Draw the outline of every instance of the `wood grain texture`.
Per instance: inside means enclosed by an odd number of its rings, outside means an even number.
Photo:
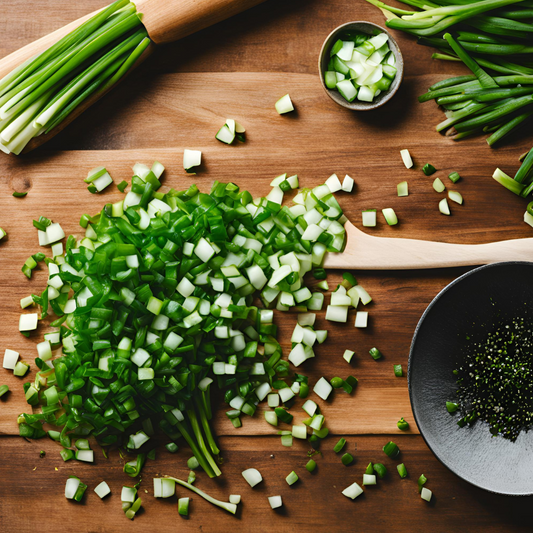
[[[351,113],[334,105],[321,89],[315,68],[321,43],[334,27],[351,20],[367,20],[383,25],[382,14],[362,0],[272,0],[159,51],[129,79],[48,144],[25,158],[0,158],[0,225],[9,231],[8,241],[0,243],[1,298],[0,305],[0,356],[6,346],[18,350],[30,361],[35,355],[35,338],[27,340],[16,333],[19,299],[45,284],[45,272],[37,271],[31,283],[19,272],[24,259],[38,248],[31,218],[46,213],[61,222],[67,232],[77,232],[79,216],[121,196],[114,187],[101,196],[89,195],[80,179],[91,165],[104,161],[117,181],[130,176],[132,163],[158,158],[170,169],[164,185],[184,188],[193,181],[181,169],[182,148],[203,149],[205,163],[194,181],[207,188],[214,179],[230,180],[263,195],[271,178],[282,172],[298,173],[302,184],[314,187],[334,172],[353,176],[357,184],[354,194],[339,197],[350,220],[361,230],[361,209],[394,207],[401,224],[389,228],[381,218],[372,234],[473,244],[531,236],[531,230],[521,220],[526,202],[505,191],[489,177],[496,166],[511,174],[518,168],[518,155],[530,147],[530,137],[517,137],[492,151],[481,137],[455,144],[432,129],[443,116],[433,103],[418,104],[415,97],[440,78],[465,72],[458,64],[430,60],[431,52],[404,35],[395,33],[405,60],[405,78],[396,97],[382,109],[367,115]],[[331,450],[335,439],[325,440],[323,461],[312,481],[304,476],[305,446],[298,441],[293,449],[282,448],[278,437],[241,435],[271,431],[261,420],[244,418],[242,432],[219,438],[225,461],[223,480],[213,482],[200,475],[198,485],[221,497],[241,492],[245,503],[236,519],[194,497],[189,521],[177,516],[175,501],[155,501],[151,495],[151,476],[173,472],[185,476],[186,448],[173,457],[161,451],[156,462],[147,464],[142,487],[144,512],[131,524],[122,515],[117,491],[130,482],[115,451],[107,462],[98,453],[95,466],[61,462],[52,441],[28,443],[16,437],[0,436],[0,531],[49,531],[196,530],[224,532],[236,527],[248,531],[351,531],[359,528],[374,531],[529,531],[531,499],[505,499],[470,487],[441,466],[418,435],[398,435],[394,423],[403,415],[412,423],[405,380],[393,377],[392,363],[402,363],[406,369],[411,336],[426,305],[448,283],[468,268],[428,271],[357,271],[356,276],[372,295],[370,327],[365,331],[329,323],[330,337],[304,372],[313,377],[355,374],[361,383],[353,398],[338,394],[324,409],[333,433],[347,435],[350,447],[357,443],[356,464],[346,469]],[[0,57],[5,55],[75,19],[108,3],[104,0],[60,3],[50,0],[4,0],[0,28]],[[447,173],[457,170],[464,178],[453,187],[463,194],[465,206],[452,206],[453,216],[444,218],[438,211],[438,195],[420,169],[427,162],[432,163],[447,186]],[[353,503],[338,492],[360,476],[367,462],[381,460],[391,469],[389,479]],[[0,433],[14,432],[13,417],[25,408],[20,381],[0,368],[0,383],[8,382],[14,392],[0,404]],[[247,126],[247,144],[225,147],[213,138],[218,128],[230,116]],[[411,478],[401,481],[380,448],[391,437],[399,444]],[[86,502],[80,505],[62,499],[66,476],[75,473],[90,485]],[[289,91],[298,111],[291,116],[278,117],[273,108],[274,101]],[[432,506],[424,505],[416,491],[416,479],[423,471],[436,498]],[[256,489],[248,488],[239,472],[252,465],[260,468],[266,481]],[[115,494],[101,503],[91,491],[104,478]],[[282,493],[286,507],[280,514],[269,510],[266,496]],[[398,153],[408,147],[415,159],[415,170],[405,170]],[[284,478],[293,468],[302,476],[300,485],[288,489]],[[295,318],[279,321],[285,349]],[[407,179],[411,196],[398,199],[395,184]],[[341,358],[347,346],[356,351],[352,369]],[[377,363],[367,353],[375,345],[385,354]],[[31,191],[22,201],[9,196],[14,189]],[[224,420],[216,429],[219,435],[231,432]],[[49,453],[44,460],[37,457],[42,447]],[[340,272],[332,272],[331,280],[340,280]]]
[[[177,489],[177,497],[191,497],[189,519],[178,516],[176,498],[154,500],[152,478],[167,475],[187,479],[188,471],[184,463],[189,454],[185,449],[173,456],[164,450],[158,452],[155,462],[148,460],[144,468],[139,492],[144,508],[131,523],[120,509],[120,492],[123,485],[132,485],[135,481],[122,472],[123,463],[116,450],[106,459],[97,453],[94,466],[71,461],[64,464],[57,453],[58,445],[48,440],[31,444],[14,437],[5,437],[0,448],[0,524],[8,526],[1,530],[21,533],[62,531],[93,532],[149,532],[201,531],[205,533],[227,532],[235,529],[253,533],[269,531],[308,533],[319,531],[343,532],[365,530],[378,533],[429,531],[433,533],[448,533],[459,526],[461,531],[496,533],[508,532],[519,533],[531,530],[530,515],[531,498],[502,498],[475,488],[457,478],[435,459],[419,437],[400,436],[396,440],[402,451],[400,458],[408,468],[408,477],[401,480],[396,471],[397,462],[386,457],[381,448],[385,442],[383,437],[360,436],[347,439],[347,448],[357,460],[346,468],[332,449],[333,443],[324,444],[323,456],[315,457],[318,467],[312,475],[305,470],[307,447],[300,441],[292,449],[282,448],[277,438],[263,437],[226,437],[219,440],[224,452],[224,477],[212,481],[199,472],[195,485],[217,498],[227,501],[229,494],[241,494],[243,503],[235,517],[182,488]],[[375,486],[366,488],[365,494],[353,501],[342,495],[341,491],[356,480],[359,484],[368,462],[382,462],[388,470],[388,475]],[[82,504],[67,500],[63,497],[65,480],[71,475],[77,475],[88,487]],[[426,485],[435,494],[431,504],[422,501],[417,491],[417,479],[423,472],[428,479]],[[252,490],[240,473],[253,465],[262,473],[263,481]],[[102,501],[92,490],[103,480],[107,480],[112,493]],[[281,494],[285,506],[277,512],[271,510],[266,497]],[[291,487],[287,485],[285,478],[294,469],[301,479]],[[44,459],[39,458],[40,449],[47,451]]]

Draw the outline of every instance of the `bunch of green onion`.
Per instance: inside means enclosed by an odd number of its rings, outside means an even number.
[[[462,61],[474,75],[454,77],[434,84],[427,93],[419,97],[420,103],[433,99],[445,110],[446,120],[437,125],[437,130],[456,140],[480,133],[490,133],[487,142],[491,147],[525,122],[533,113],[533,63],[529,57],[533,50],[533,2],[529,0],[484,0],[480,1],[456,0],[402,0],[407,4],[418,8],[422,11],[405,10],[390,6],[378,0],[366,0],[381,9],[387,17],[387,26],[419,37],[418,43],[438,48],[441,52],[433,54],[433,58],[454,61]],[[446,34],[447,29],[453,30],[453,36]]]
[[[327,185],[299,191],[292,207],[282,205],[284,194],[298,177],[278,176],[268,197],[256,199],[232,183],[215,183],[208,195],[192,185],[188,190],[161,192],[160,176],[164,169],[157,161],[151,168],[135,165],[141,175],[132,177],[132,190],[119,202],[107,205],[95,216],[83,215],[79,224],[85,229],[85,238],[68,237],[64,248],[45,260],[50,271],[47,287],[40,296],[32,295],[33,301],[41,306],[41,319],[53,312],[57,317],[50,325],[59,329],[45,334],[45,341],[38,345],[36,380],[23,384],[27,402],[41,411],[19,416],[20,435],[30,438],[45,437],[44,422],[58,427],[47,434],[68,449],[74,438],[93,435],[101,445],[122,445],[136,454],[151,439],[157,426],[173,441],[184,438],[200,465],[210,477],[221,475],[216,456],[220,453],[209,425],[212,418],[210,387],[215,380],[232,409],[227,415],[238,428],[241,415],[253,415],[259,402],[276,389],[290,391],[283,379],[290,376],[289,364],[283,357],[272,310],[321,308],[323,300],[306,288],[303,275],[314,268],[319,272],[326,251],[342,251],[345,243],[344,214]],[[65,236],[59,226],[43,216],[35,222],[43,245],[55,242]],[[295,375],[298,391],[309,390],[305,376]],[[324,435],[323,416],[313,416],[320,435]],[[286,408],[295,395],[280,393]],[[258,291],[264,308],[253,304]],[[20,329],[25,334],[38,326],[34,324]],[[297,431],[299,438],[306,438],[305,426]],[[62,354],[54,358],[52,349],[61,347]]]
[[[48,133],[63,122],[80,104],[97,93],[102,93],[115,84],[133,65],[150,43],[134,4],[126,0],[118,0],[81,25],[42,53],[26,61],[0,80],[0,150],[18,155],[35,136]]]

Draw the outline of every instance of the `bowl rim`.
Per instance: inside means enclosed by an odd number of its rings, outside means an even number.
[[[419,320],[415,329],[411,343],[409,354],[407,378],[410,404],[414,419],[420,434],[430,450],[439,461],[443,465],[454,474],[464,481],[475,487],[490,493],[510,497],[524,497],[533,496],[533,491],[521,493],[513,493],[491,489],[469,480],[462,476],[456,469],[451,466],[443,459],[439,455],[434,449],[422,431],[413,399],[412,380],[412,363],[414,347],[416,341],[423,322],[428,314],[438,302],[442,296],[463,280],[483,270],[511,265],[526,265],[533,266],[533,262],[529,261],[501,261],[480,266],[472,269],[453,280],[442,289],[438,293],[427,306]]]
[[[399,45],[390,32],[385,28],[373,22],[361,20],[357,20],[344,23],[338,26],[329,33],[322,44],[318,58],[318,70],[321,85],[330,98],[338,105],[354,111],[370,111],[378,108],[390,101],[397,92],[403,80],[404,63],[402,54]],[[396,59],[396,64],[400,65],[393,84],[398,80],[394,87],[389,88],[382,99],[378,102],[363,102],[359,101],[349,102],[340,97],[341,99],[334,98],[333,91],[326,87],[324,80],[324,71],[322,67],[322,61],[327,51],[326,44],[335,34],[339,33],[349,26],[355,24],[362,24],[367,25],[379,30],[380,32],[385,33],[396,48],[396,52],[393,51]]]

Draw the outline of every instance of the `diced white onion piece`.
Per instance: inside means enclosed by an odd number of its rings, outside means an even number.
[[[14,370],[19,358],[19,353],[15,351],[10,349],[6,349],[4,353],[3,364],[3,368],[11,370]]]
[[[398,219],[396,215],[394,210],[391,208],[384,208],[386,209],[382,209],[382,212],[386,221],[389,226],[395,225],[398,223]]]
[[[294,111],[294,108],[291,100],[289,94],[286,94],[277,101],[275,105],[276,111],[280,114],[288,113],[289,112]]]
[[[352,288],[357,292],[363,305],[366,305],[372,301],[371,297],[365,289],[360,285],[356,285],[356,286]]]
[[[351,80],[342,80],[336,83],[336,87],[343,97],[349,102],[353,101],[358,94],[357,90],[353,84]],[[359,92],[364,88],[360,87]]]
[[[165,168],[162,164],[155,160],[150,169],[155,176],[159,179],[160,177],[163,173],[165,169]]]
[[[328,335],[328,331],[326,330],[315,330],[315,333],[317,338],[317,342],[320,344],[322,344],[326,339]]]
[[[348,315],[348,306],[338,306],[328,305],[326,312],[326,320],[337,322],[346,322]]]
[[[368,102],[372,102],[375,94],[375,92],[371,89],[365,85],[362,85],[359,89],[357,96],[357,100]],[[365,82],[366,84],[366,80],[365,78]]]
[[[205,263],[209,261],[215,253],[214,249],[204,237],[201,237],[196,246],[194,250],[195,255]]]
[[[354,185],[354,180],[349,175],[345,175],[341,187],[344,192],[352,192]]]
[[[421,491],[421,498],[426,501],[428,502],[431,500],[432,496],[432,492],[430,489],[423,487]]]
[[[201,158],[202,152],[197,150],[184,149],[183,166],[186,171],[192,168],[201,164]]]
[[[180,282],[177,286],[176,289],[182,296],[186,298],[190,296],[194,291],[195,289],[195,285],[190,282],[186,277],[183,277]]]
[[[226,123],[225,125],[221,127],[215,136],[216,139],[226,144],[232,144],[235,138],[235,131],[230,129]],[[233,122],[233,128],[234,126],[234,120]]]
[[[532,227],[533,227],[533,215],[531,215],[527,210],[524,214],[524,222],[528,224]]]
[[[77,450],[76,453],[76,458],[78,461],[87,462],[94,462],[94,451],[92,450]]]
[[[125,210],[129,208],[130,207],[135,206],[140,204],[142,196],[140,194],[129,191],[126,195],[123,201],[123,209]]]
[[[268,499],[269,503],[272,509],[274,509],[282,507],[283,503],[282,502],[282,498],[279,494],[275,496],[268,497]]]
[[[376,485],[376,476],[374,475],[368,474],[364,474],[363,477],[363,485]]]
[[[65,314],[71,314],[75,311],[77,306],[76,301],[77,300],[71,299],[66,302],[63,310]]]
[[[19,324],[19,331],[23,332],[24,331],[31,331],[37,329],[38,321],[38,315],[39,314],[35,313],[20,315]]]
[[[315,385],[313,390],[318,396],[324,400],[326,400],[332,391],[333,389],[332,385],[322,376]]]
[[[273,411],[265,411],[264,416],[265,414],[265,421],[271,425],[274,426],[278,426],[278,419],[277,414]]]
[[[51,358],[52,356],[51,343],[47,340],[44,341],[36,345],[39,358],[45,361]]]
[[[259,401],[263,401],[265,398],[271,391],[272,390],[269,383],[267,382],[263,382],[265,383],[261,383],[255,390],[255,393]]]
[[[433,187],[436,192],[440,193],[444,191],[446,187],[440,178],[437,177],[433,182]]]
[[[136,500],[137,490],[131,487],[125,486],[123,486],[121,493],[121,501],[124,502],[132,503]]]
[[[288,359],[293,365],[297,367],[301,364],[308,358],[303,345],[301,344],[296,344],[289,354]]]
[[[302,439],[303,440],[307,438],[307,426],[303,424],[300,425],[294,425],[293,424],[291,433],[294,438]]]
[[[102,499],[106,496],[111,493],[111,490],[108,484],[104,481],[102,481],[94,490],[95,493]]]
[[[354,499],[361,495],[363,493],[363,489],[355,482],[354,483],[342,491],[342,494],[349,498]]]
[[[104,174],[93,181],[92,184],[97,190],[99,192],[100,192],[110,185],[113,181],[113,180],[108,172],[104,173]]]
[[[242,474],[244,478],[252,488],[262,481],[263,478],[258,470],[254,468],[250,468],[242,472]]]
[[[376,50],[382,47],[388,40],[388,35],[385,33],[379,33],[379,34],[371,38],[366,41],[373,45]]]
[[[316,318],[316,314],[314,313],[300,313],[297,318],[298,324],[301,326],[313,326],[315,322]]]
[[[398,197],[401,197],[408,196],[408,182],[406,181],[402,181],[404,182],[400,182],[397,186],[397,193]]]
[[[267,403],[269,407],[273,408],[278,407],[280,403],[280,399],[278,394],[276,393],[269,393],[267,399]]]
[[[331,305],[334,306],[348,306],[352,305],[352,301],[350,297],[346,295],[340,294],[339,294],[335,292],[331,294]]]
[[[239,504],[241,500],[241,496],[232,494],[233,495],[229,495],[229,502],[233,504]]]
[[[65,234],[59,223],[51,223],[46,229],[46,233],[48,244],[54,243],[64,238]]]
[[[343,357],[348,363],[350,363],[353,356],[356,353],[350,350],[345,350]]]
[[[288,387],[285,388],[281,389],[278,392],[278,393],[282,402],[284,403],[286,402],[295,396],[294,392]]]
[[[166,203],[156,198],[154,198],[149,202],[147,212],[150,218],[155,218],[158,213],[162,215],[168,212],[172,211],[171,207]]]
[[[325,183],[328,187],[332,194],[342,189],[342,185],[339,179],[336,174],[332,174],[326,181]]]
[[[313,417],[318,407],[318,405],[312,400],[305,400],[307,401],[303,404],[302,409],[311,417]]]
[[[139,176],[137,177],[141,178],[144,182],[146,177],[150,171],[150,169],[147,165],[140,163],[135,163],[132,168],[134,175]]]
[[[408,149],[404,149],[400,151],[400,152],[402,159],[403,162],[406,168],[410,169],[413,165],[413,162],[410,154]]]
[[[355,288],[358,286],[353,287],[347,291],[347,295],[351,298],[351,305],[355,308],[357,308],[360,298],[359,291]]]
[[[365,328],[367,327],[368,319],[368,312],[360,311],[359,310],[356,314],[355,323],[355,327],[358,328]]]
[[[137,348],[136,350],[131,357],[131,361],[135,363],[138,367],[141,367],[150,357],[149,353],[145,350],[142,348]]]
[[[362,212],[362,225],[365,227],[375,227],[377,223],[377,217],[376,210],[367,210]]]
[[[450,216],[451,214],[448,203],[446,198],[443,198],[439,203],[439,210],[442,214]]]
[[[81,481],[77,478],[73,477],[69,477],[66,482],[65,489],[65,498],[68,499],[73,499],[77,491]]]
[[[343,41],[342,44],[342,48],[338,51],[336,55],[341,59],[344,61],[349,61],[351,60],[354,49],[355,44],[354,41]]]
[[[463,202],[463,198],[461,194],[459,192],[455,191],[448,191],[448,198],[453,201],[459,204],[462,204]]]

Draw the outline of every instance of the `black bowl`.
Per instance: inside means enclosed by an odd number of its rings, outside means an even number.
[[[472,426],[458,427],[459,413],[448,414],[445,401],[454,401],[457,384],[452,371],[459,366],[464,357],[464,350],[467,336],[481,339],[496,325],[525,314],[533,317],[533,262],[503,262],[480,267],[465,274],[448,285],[433,300],[420,319],[413,338],[409,359],[408,380],[411,405],[417,425],[428,446],[442,463],[458,476],[478,487],[499,494],[519,496],[533,496],[533,431],[522,431],[515,442],[499,436],[492,437],[487,423],[478,420]]]

